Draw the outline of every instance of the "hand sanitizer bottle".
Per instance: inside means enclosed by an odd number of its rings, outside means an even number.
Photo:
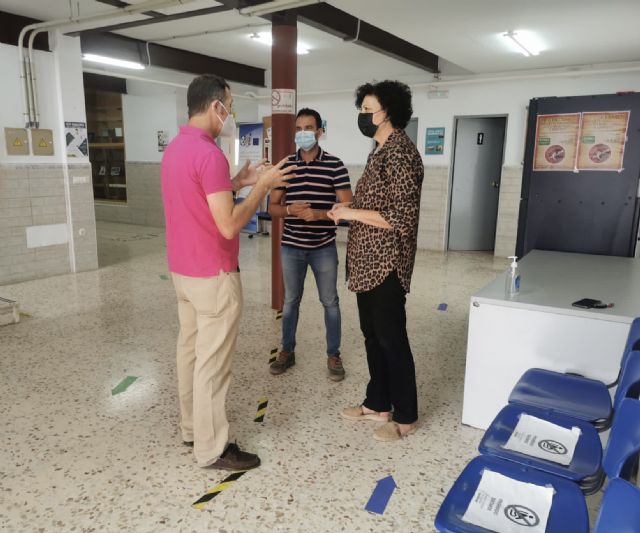
[[[513,299],[518,296],[520,289],[520,276],[517,270],[518,265],[516,256],[509,256],[508,258],[512,260],[509,271],[508,271],[506,276],[505,291],[505,297],[509,299]]]

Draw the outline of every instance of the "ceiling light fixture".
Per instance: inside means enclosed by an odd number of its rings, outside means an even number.
[[[93,62],[124,68],[132,69],[137,70],[141,70],[145,69],[145,66],[139,63],[94,54],[83,54],[83,60]]]
[[[519,52],[527,57],[536,56],[540,54],[540,48],[530,34],[519,31],[510,31],[503,34],[503,37],[510,39],[518,48]]]
[[[270,46],[272,46],[272,34],[269,32],[262,32],[258,33],[254,32],[249,37],[254,40],[263,44]],[[305,45],[299,42],[298,41],[297,48],[297,55],[305,55],[309,53],[309,48]]]

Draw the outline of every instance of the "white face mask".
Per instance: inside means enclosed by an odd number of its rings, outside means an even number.
[[[228,114],[224,121],[216,114],[217,118],[223,123],[222,128],[219,133],[219,137],[231,138],[235,137],[236,129],[235,119],[231,113],[229,113],[225,106],[220,102],[223,108]]]

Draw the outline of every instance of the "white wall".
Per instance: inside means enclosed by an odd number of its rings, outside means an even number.
[[[127,94],[123,96],[123,113],[126,157],[126,161],[147,162],[160,162],[163,154],[157,150],[157,130],[168,130],[170,139],[177,135],[179,126],[188,122],[187,105],[187,89],[180,87],[175,87],[137,80],[127,80]],[[254,122],[259,120],[258,107],[258,101],[244,98],[235,98],[233,106],[237,122]]]
[[[178,123],[176,105],[176,99],[174,95],[157,95],[147,97],[128,95],[122,95],[125,146],[126,160],[144,162],[160,162],[163,154],[158,150],[157,135],[158,130],[168,131],[169,140],[176,136],[178,129]]]
[[[413,89],[414,116],[418,116],[418,144],[420,151],[424,154],[425,132],[427,127],[446,127],[445,150],[443,156],[423,156],[426,166],[450,166],[454,117],[472,115],[508,115],[508,127],[504,162],[505,166],[519,165],[523,158],[526,122],[526,108],[531,98],[549,96],[565,96],[612,93],[631,90],[640,91],[640,72],[607,74],[563,78],[555,77],[506,81],[495,81],[443,87],[449,90],[449,99],[427,99],[427,87]],[[352,92],[314,96],[298,95],[298,107],[314,107],[327,121],[327,137],[322,143],[325,148],[349,164],[363,164],[371,146],[370,141],[361,135],[357,127],[357,113]],[[261,101],[260,110],[261,116],[270,114],[270,107]]]
[[[37,91],[40,113],[40,128],[54,130],[54,156],[7,156],[4,127],[23,128],[25,124],[23,116],[22,92],[18,59],[18,50],[16,46],[0,44],[0,63],[2,67],[2,83],[0,83],[0,156],[0,162],[13,163],[31,163],[38,164],[63,162],[66,145],[64,137],[64,121],[86,122],[81,70],[81,57],[79,39],[50,34],[51,45],[56,47],[55,53],[38,51],[34,51],[35,70],[37,81]],[[88,162],[88,158],[79,158],[72,161],[79,163]]]

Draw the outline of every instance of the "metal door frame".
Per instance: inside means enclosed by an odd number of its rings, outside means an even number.
[[[453,133],[452,138],[447,195],[447,199],[445,215],[445,225],[444,229],[445,235],[445,252],[449,252],[450,222],[453,192],[453,181],[455,166],[455,155],[457,140],[457,134],[458,120],[463,119],[505,118],[503,146],[502,147],[502,159],[500,167],[502,172],[504,165],[504,159],[506,147],[509,117],[509,114],[487,114],[485,115],[454,115],[453,119],[452,130]],[[500,198],[498,204],[498,213],[495,215],[498,216],[500,207]],[[495,234],[494,236],[494,251],[495,249]]]

